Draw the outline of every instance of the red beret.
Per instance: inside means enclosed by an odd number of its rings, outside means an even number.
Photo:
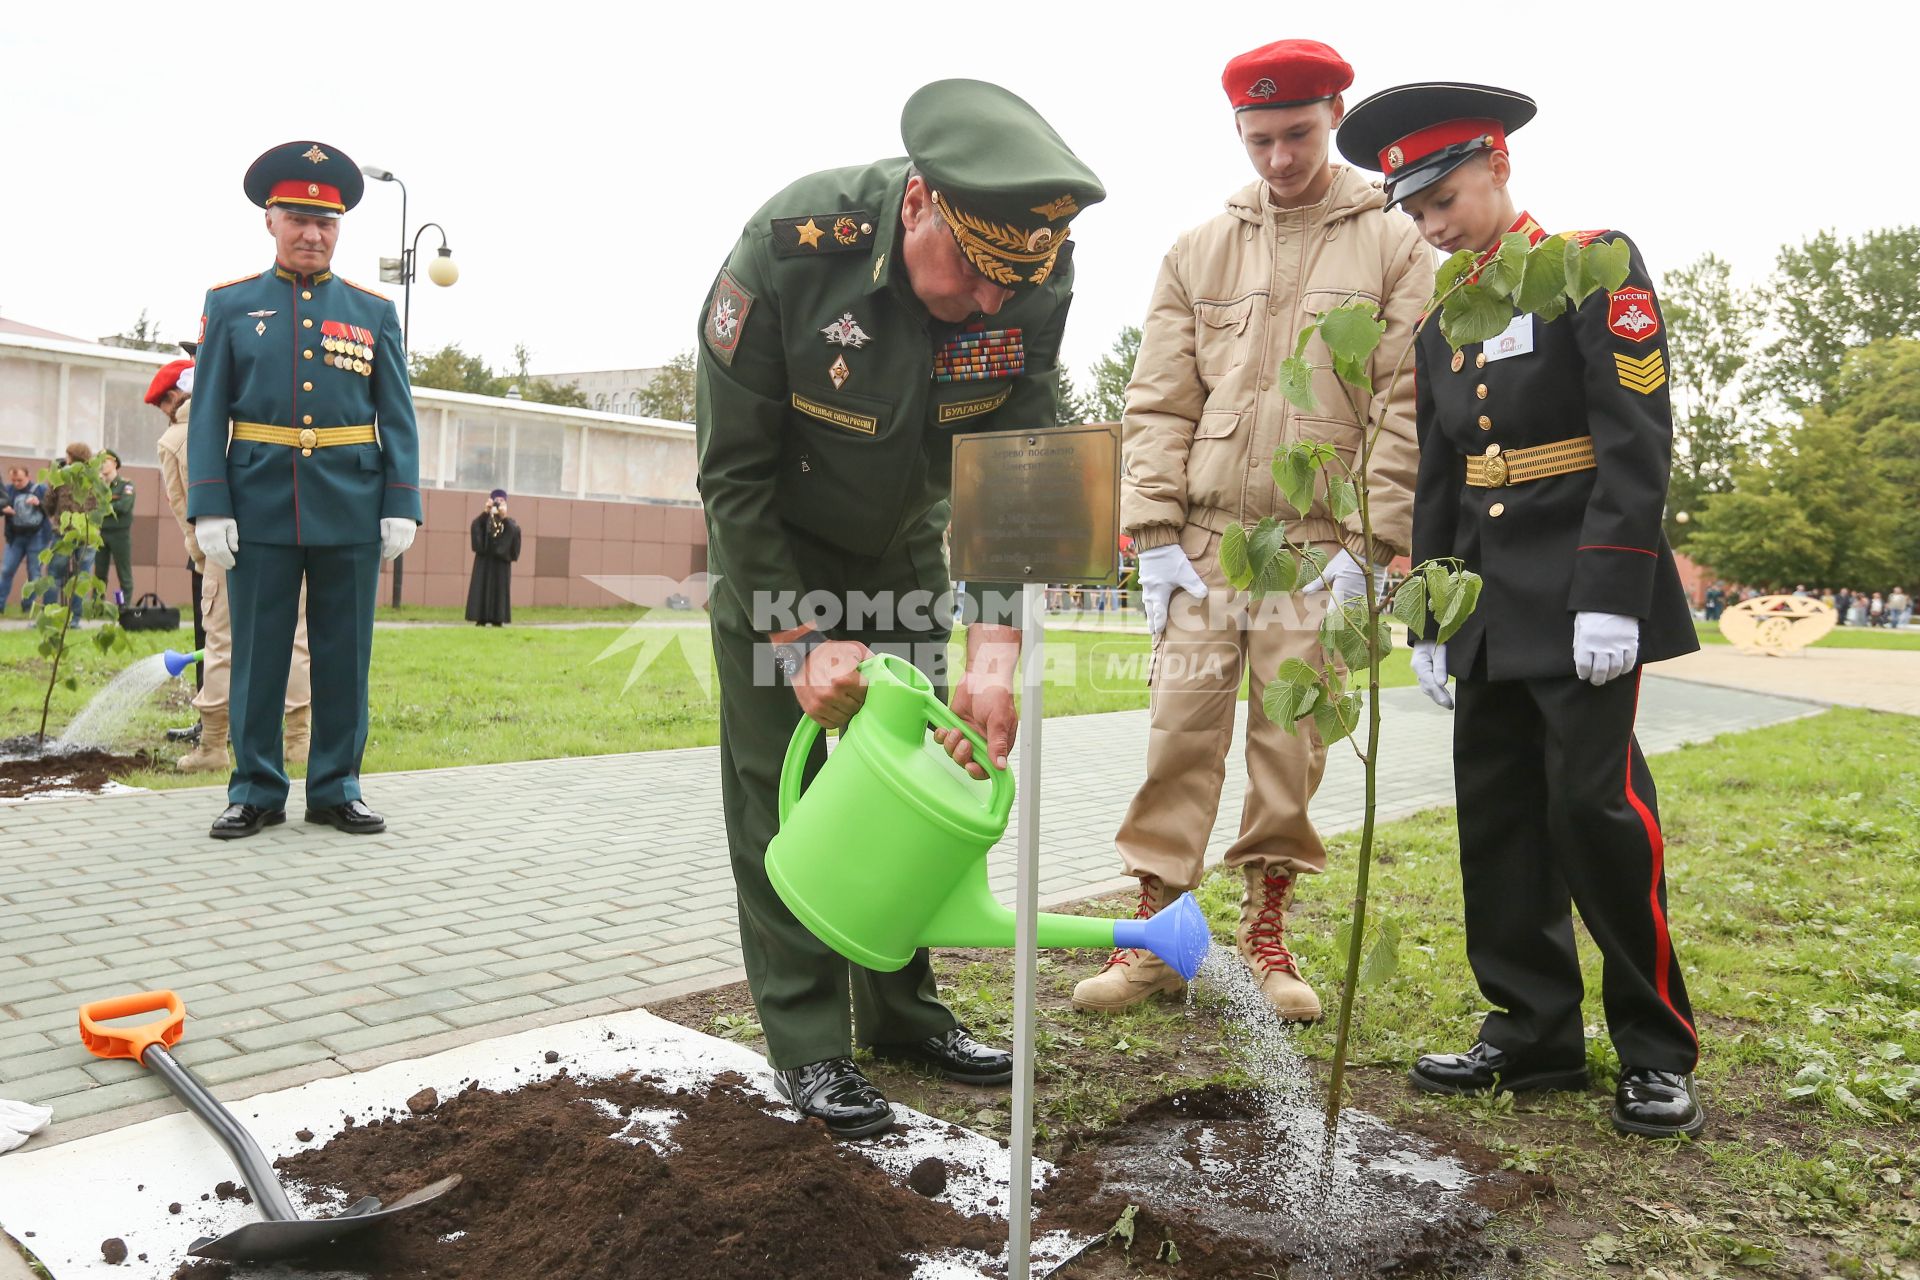
[[[179,359],[170,362],[160,368],[152,380],[145,396],[146,403],[157,407],[166,392],[175,389],[183,372],[193,367],[194,361],[187,359]]]
[[[1221,81],[1234,110],[1296,106],[1330,99],[1353,84],[1353,69],[1332,47],[1314,40],[1290,39],[1278,41],[1235,57],[1226,66]]]

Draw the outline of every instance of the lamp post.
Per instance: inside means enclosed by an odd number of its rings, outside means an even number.
[[[402,228],[400,257],[380,259],[380,278],[383,283],[400,283],[403,287],[403,315],[402,320],[403,352],[410,367],[409,331],[411,286],[416,274],[417,250],[420,236],[430,226],[439,234],[441,243],[436,257],[428,268],[428,277],[437,285],[448,288],[458,280],[458,266],[453,262],[444,229],[436,223],[426,223],[415,231],[410,242],[407,233],[407,194],[405,184],[390,170],[371,165],[364,165],[360,167],[365,176],[376,181],[391,182],[399,186],[402,199],[401,218]],[[398,607],[401,603],[404,559],[403,555],[393,561],[392,605]]]

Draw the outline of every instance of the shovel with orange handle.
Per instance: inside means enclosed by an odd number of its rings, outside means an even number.
[[[302,1256],[436,1198],[462,1182],[458,1173],[408,1194],[387,1208],[373,1195],[360,1200],[335,1219],[302,1220],[279,1181],[270,1162],[248,1132],[188,1069],[167,1052],[182,1036],[185,1018],[184,1002],[172,991],[153,991],[88,1003],[79,1012],[79,1032],[85,1047],[97,1057],[133,1059],[159,1075],[180,1100],[227,1149],[265,1221],[249,1223],[218,1237],[200,1237],[187,1251],[194,1256],[225,1261],[271,1262]],[[153,1012],[162,1016],[136,1027],[106,1026],[105,1022]]]

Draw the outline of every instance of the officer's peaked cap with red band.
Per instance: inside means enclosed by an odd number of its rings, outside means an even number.
[[[1305,105],[1333,98],[1353,83],[1353,69],[1332,47],[1312,39],[1286,39],[1240,54],[1227,63],[1221,81],[1234,111]]]
[[[1468,159],[1484,151],[1506,151],[1506,136],[1531,120],[1538,110],[1533,99],[1517,92],[1489,86],[1448,82],[1423,82],[1396,86],[1371,95],[1348,111],[1338,131],[1337,144],[1341,154],[1357,167],[1384,173],[1389,206],[1435,184]]]
[[[243,183],[247,198],[262,208],[278,207],[313,216],[338,217],[358,204],[364,191],[364,179],[359,167],[337,147],[309,140],[299,140],[275,147],[262,154],[248,169]]]

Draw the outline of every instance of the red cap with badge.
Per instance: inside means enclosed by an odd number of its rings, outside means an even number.
[[[1242,54],[1229,61],[1222,75],[1222,84],[1235,111],[1305,105],[1330,99],[1353,84],[1353,69],[1332,47],[1314,40],[1288,38]]]
[[[195,362],[190,359],[178,359],[165,364],[156,372],[145,395],[145,403],[157,407],[165,394],[179,386],[183,373],[193,368]]]

